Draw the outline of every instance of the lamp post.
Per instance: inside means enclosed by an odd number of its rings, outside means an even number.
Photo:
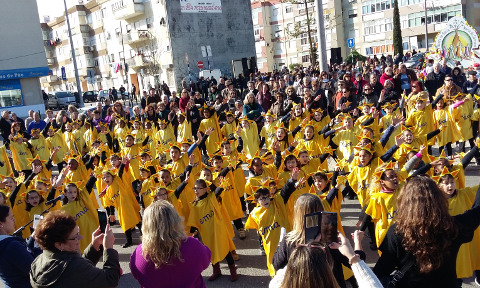
[[[67,7],[66,0],[64,0],[65,16],[67,24],[67,28],[69,37],[71,51],[73,64],[74,66],[74,71],[75,75],[78,94],[79,100],[79,105],[80,107],[84,107],[83,96],[82,98],[81,92],[81,88],[77,65],[75,52],[72,37],[70,24],[68,16],[68,11]]]

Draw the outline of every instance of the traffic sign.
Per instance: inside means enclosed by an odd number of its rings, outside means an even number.
[[[197,66],[200,70],[201,69],[204,67],[204,63],[202,61],[198,61]]]
[[[352,38],[350,38],[347,40],[348,48],[353,48],[354,46],[354,39]]]

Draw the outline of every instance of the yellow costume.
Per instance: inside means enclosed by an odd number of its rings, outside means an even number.
[[[200,123],[198,131],[205,133],[205,131],[209,128],[213,128],[214,130],[209,136],[206,141],[205,143],[207,151],[210,154],[214,154],[218,149],[217,142],[221,142],[220,132],[221,134],[217,116],[214,112],[214,114],[210,116],[211,117],[207,119],[203,119]]]
[[[260,142],[256,123],[253,121],[249,121],[249,127],[247,128],[242,128],[241,133],[241,137],[243,141],[243,151],[248,159],[252,159],[259,149],[259,146]]]

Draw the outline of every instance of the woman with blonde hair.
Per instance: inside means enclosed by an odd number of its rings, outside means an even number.
[[[143,288],[154,287],[206,287],[201,274],[209,265],[212,252],[195,238],[186,236],[181,218],[170,203],[162,200],[154,202],[145,210],[142,224],[142,242],[131,255],[130,264],[132,274]]]
[[[314,194],[304,194],[299,197],[295,203],[293,217],[293,228],[281,241],[278,246],[273,259],[273,265],[276,270],[282,269],[288,264],[289,260],[293,259],[291,255],[293,251],[297,246],[306,244],[305,241],[305,215],[311,213],[324,211],[320,198]],[[333,260],[333,266],[332,270],[339,287],[345,288],[346,287],[342,265],[346,267],[350,268],[349,259],[341,254],[337,249],[333,250],[326,246],[324,248],[331,256]],[[354,248],[356,248],[355,253],[359,255],[363,261],[366,257],[365,253],[362,250],[360,244]],[[363,232],[355,233],[355,237],[361,239],[363,236]],[[350,276],[354,275],[350,271]],[[361,241],[357,241],[356,242],[361,243]]]

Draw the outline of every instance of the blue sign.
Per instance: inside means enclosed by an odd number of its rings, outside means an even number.
[[[63,81],[67,80],[66,74],[66,70],[64,66],[62,66],[61,69],[61,76],[62,80],[65,80]]]
[[[36,67],[34,68],[15,69],[7,70],[0,70],[0,80],[18,79],[25,78],[40,77],[49,75],[49,71],[48,67]]]
[[[348,48],[353,48],[354,46],[354,39],[352,38],[350,38],[347,40]]]
[[[0,91],[11,90],[21,89],[21,87],[20,80],[16,79],[11,79],[13,80],[8,80],[0,81]]]

